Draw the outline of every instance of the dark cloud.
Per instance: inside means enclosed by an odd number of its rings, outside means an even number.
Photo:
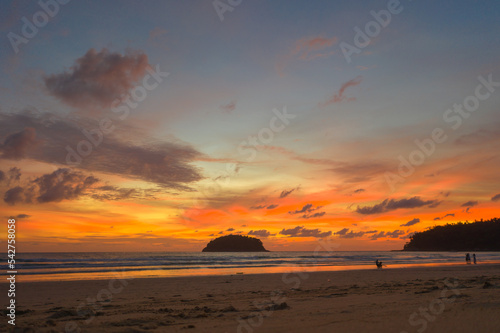
[[[346,235],[341,235],[340,238],[344,238],[349,239],[362,237],[365,233],[366,232],[361,231],[357,232],[351,231],[345,234]]]
[[[6,178],[5,174],[1,169],[0,171],[0,182],[4,181]]]
[[[274,204],[269,205],[265,204],[260,204],[262,205],[252,206],[251,205],[250,209],[255,210],[265,209],[269,209],[269,210],[277,208],[280,205]]]
[[[332,235],[332,231],[324,232],[320,231],[322,230],[316,229],[308,229],[303,227],[305,226],[297,226],[297,227],[290,229],[282,229],[279,233],[279,234],[291,237],[317,237],[319,238],[328,237]]]
[[[405,234],[405,232],[401,230],[395,230],[391,232],[386,232],[382,231],[377,233],[374,233],[371,237],[372,240],[375,240],[379,238],[398,238],[403,235]]]
[[[478,201],[469,201],[467,202],[462,204],[461,207],[473,207],[477,205],[478,205]]]
[[[408,199],[402,199],[398,200],[392,199],[386,199],[382,202],[373,206],[357,207],[356,212],[366,215],[382,213],[398,209],[404,209],[417,208],[426,206],[432,208],[436,207],[442,202],[435,200],[431,200],[423,201],[420,197],[416,196]]]
[[[255,206],[251,206],[250,209],[252,210],[256,210],[263,209],[267,207],[267,205],[259,205]]]
[[[418,232],[411,232],[406,235],[399,237],[401,239],[408,239],[410,238]]]
[[[325,215],[327,213],[325,212],[316,212],[318,213],[309,214],[305,214],[300,217],[306,219],[321,217]]]
[[[26,112],[21,114],[0,114],[0,133],[17,132],[26,127],[34,128],[41,142],[36,149],[27,151],[25,157],[44,162],[61,165],[70,165],[83,170],[100,172],[119,175],[132,179],[139,179],[181,191],[191,190],[188,184],[202,179],[199,169],[190,164],[204,156],[188,145],[175,141],[160,141],[147,138],[147,134],[136,128],[124,125],[122,130],[100,137],[95,130],[99,128],[99,124],[95,119],[79,118],[77,122],[67,118],[58,118],[49,124],[45,122],[49,114],[34,115]],[[87,156],[80,155],[78,146],[83,144],[92,148]],[[88,136],[101,143],[97,145],[90,142]]]
[[[36,132],[34,128],[30,127],[25,127],[22,131],[13,133],[7,136],[4,140],[3,144],[0,145],[1,158],[8,159],[18,160],[24,158],[29,150],[31,150],[36,147],[37,143],[36,136]]]
[[[31,215],[25,214],[19,214],[15,216],[10,216],[9,219],[22,220],[27,219],[31,217]]]
[[[294,188],[290,190],[283,190],[280,195],[279,198],[284,198],[288,196],[294,191],[297,189]]]
[[[155,194],[162,191],[158,189],[154,189],[150,188],[146,189],[134,188],[123,188],[107,185],[109,186],[103,186],[97,187],[91,197],[97,200],[107,200],[111,201],[131,199],[156,199]]]
[[[21,177],[21,169],[17,167],[11,167],[7,173],[8,177],[8,184],[10,187],[10,184],[19,182]]]
[[[119,53],[110,52],[106,49],[103,49],[99,52],[93,49],[89,49],[86,54],[77,60],[70,70],[59,74],[50,75],[44,78],[45,85],[49,92],[54,96],[70,106],[79,107],[97,106],[104,107],[110,106],[113,102],[127,94],[130,89],[134,87],[135,83],[144,76],[147,68],[150,67],[148,63],[148,57],[143,53],[139,52],[123,55]]]
[[[493,201],[499,201],[500,199],[500,193],[498,194],[497,194],[490,199]]]
[[[447,214],[442,217],[438,217],[434,218],[435,222],[437,220],[445,219],[443,218],[450,217],[455,217],[455,214],[450,213],[448,214]]]
[[[381,232],[375,233],[370,237],[370,239],[375,240],[379,238],[381,238],[385,236],[385,232],[383,231],[379,231]]]
[[[35,179],[28,181],[23,187],[19,186],[14,187],[7,190],[4,195],[4,201],[11,205],[19,203],[32,203],[35,197],[38,203],[56,202],[67,200],[76,199],[85,194],[85,192],[98,182],[98,179],[92,176],[86,176],[82,173],[73,171],[69,169],[58,169],[52,173],[43,175]]]
[[[319,104],[319,106],[324,107],[330,105],[330,104],[339,103],[343,101],[348,101],[346,102],[357,100],[355,99],[357,98],[353,97],[348,98],[345,94],[345,90],[350,87],[353,87],[359,85],[362,81],[362,76],[357,76],[357,77],[342,84],[338,92],[331,96],[328,100],[324,102]]]
[[[232,101],[227,104],[221,105],[220,108],[223,112],[228,113],[230,113],[235,110],[236,106],[236,102],[234,101]]]
[[[299,217],[306,219],[320,217],[326,214],[325,212],[320,212],[312,213],[317,210],[318,210],[323,207],[321,206],[314,207],[312,204],[305,204],[302,209],[293,211],[289,211],[288,213],[293,215],[296,214],[303,214],[303,215]]]
[[[393,238],[398,238],[406,233],[404,232],[406,231],[400,230],[395,230],[391,232],[386,232],[386,237]]]
[[[340,238],[344,238],[348,239],[362,237],[366,232],[361,231],[357,232],[352,231],[351,229],[350,233],[348,228],[344,228],[339,231],[334,233],[334,234],[339,236]]]
[[[344,228],[339,231],[334,233],[337,235],[341,235],[341,236],[346,234],[349,230],[348,228]]]
[[[229,228],[225,231],[230,232],[231,232],[235,230],[234,228]]]
[[[14,205],[18,203],[21,203],[25,201],[24,190],[21,186],[17,186],[6,191],[4,195],[4,202],[5,202],[10,205]]]
[[[261,237],[267,238],[267,237],[275,235],[276,234],[272,234],[268,231],[263,229],[261,230],[252,230],[248,232],[248,236],[249,235]]]
[[[305,204],[302,209],[293,211],[289,211],[289,214],[294,214],[309,213],[319,209],[323,207],[322,206],[314,207],[313,204]]]
[[[411,226],[416,224],[420,222],[420,219],[419,218],[415,218],[411,220],[404,224],[399,225],[401,226]]]
[[[365,189],[358,189],[353,192],[355,193],[360,193],[365,192]]]
[[[64,200],[69,200],[79,198],[88,189],[93,185],[98,182],[98,179],[92,176],[86,176],[79,172],[75,172],[68,169],[59,169],[50,174],[47,174],[35,179],[33,183],[37,184],[39,189],[39,195],[36,200],[41,203],[52,202],[58,202]]]

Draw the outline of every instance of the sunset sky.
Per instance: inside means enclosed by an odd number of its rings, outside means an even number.
[[[1,37],[0,116],[0,208],[2,218],[16,217],[19,252],[86,251],[200,251],[211,238],[233,233],[257,236],[269,250],[314,250],[319,239],[330,238],[339,244],[338,251],[401,249],[413,233],[435,225],[500,216],[500,3],[493,1],[235,1],[70,1],[66,4],[45,0],[45,10],[35,1],[1,1],[0,6]],[[7,223],[1,223],[0,233],[5,236]]]

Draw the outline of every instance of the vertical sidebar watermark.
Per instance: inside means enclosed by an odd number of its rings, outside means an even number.
[[[16,219],[8,219],[7,247],[7,261],[8,265],[7,274],[7,280],[9,284],[9,288],[7,294],[9,300],[7,308],[7,317],[9,318],[8,323],[15,326],[16,308],[15,300],[16,282],[16,275],[17,273],[15,261],[16,249],[15,245],[16,241]]]

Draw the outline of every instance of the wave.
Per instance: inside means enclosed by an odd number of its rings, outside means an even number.
[[[281,267],[288,267],[301,266],[305,267],[322,266],[353,266],[372,265],[377,258],[389,265],[448,263],[459,263],[464,261],[464,253],[455,252],[337,252],[271,252],[263,254],[247,253],[20,253],[16,255],[16,269],[22,274],[28,275],[67,274],[87,274],[105,272],[110,272],[118,270],[133,272],[142,271],[184,271],[206,269],[220,270],[227,269]],[[480,252],[477,257],[479,262],[494,261],[500,262],[500,252]],[[0,275],[6,275],[7,265],[3,264],[0,269]],[[2,263],[7,263],[7,258],[4,253],[0,258]]]

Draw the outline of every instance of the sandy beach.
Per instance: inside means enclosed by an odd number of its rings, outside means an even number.
[[[216,276],[204,277],[121,279],[88,281],[43,282],[18,283],[16,295],[16,332],[313,332],[499,332],[500,321],[500,265],[458,265],[452,266],[334,272]],[[0,284],[2,294],[6,293],[7,283]],[[8,326],[4,316],[2,332]]]

